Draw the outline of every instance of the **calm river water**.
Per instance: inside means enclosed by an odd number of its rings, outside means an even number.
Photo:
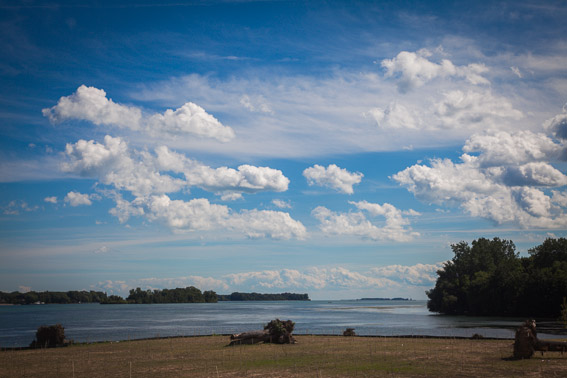
[[[59,323],[64,326],[66,338],[79,342],[113,341],[154,337],[226,334],[260,329],[271,320],[277,318],[284,320],[290,319],[296,323],[294,334],[341,334],[348,327],[355,328],[356,334],[385,336],[406,335],[417,335],[456,337],[461,336],[469,337],[476,333],[485,337],[514,338],[514,330],[524,319],[479,318],[435,315],[427,311],[426,301],[291,301],[257,302],[228,302],[192,304],[114,305],[85,304],[53,305],[0,306],[0,347],[28,346],[35,337],[35,332],[39,326]],[[540,331],[539,336],[543,338],[548,336]]]

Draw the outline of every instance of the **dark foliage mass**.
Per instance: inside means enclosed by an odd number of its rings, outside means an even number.
[[[60,324],[49,326],[40,326],[37,331],[35,340],[30,344],[30,348],[44,348],[60,346],[64,345],[65,343],[64,327]]]
[[[10,293],[0,292],[0,303],[9,304],[32,304],[36,303],[57,304],[86,303],[100,303],[110,300],[106,293],[95,291],[77,291],[59,292],[51,291],[39,292],[31,291],[26,293],[12,292]]]
[[[246,293],[234,292],[229,295],[219,295],[218,301],[271,301],[292,300],[296,300],[309,301],[309,297],[308,294],[285,293],[275,294],[263,294],[252,292],[254,293]]]
[[[492,240],[481,238],[471,243],[461,242],[452,246],[454,257],[445,264],[444,268],[438,271],[438,277],[435,287],[427,292],[429,311],[446,314],[559,317],[563,298],[567,297],[567,238],[548,239],[542,244],[529,250],[529,257],[519,257],[513,242],[496,238]]]
[[[142,290],[138,288],[130,290],[129,295],[125,300],[129,303],[145,304],[160,303],[213,303],[217,302],[218,298],[217,294],[213,291],[206,291],[203,293],[198,289],[192,286],[183,288],[156,290]]]
[[[40,292],[31,291],[26,293],[12,292],[10,293],[0,292],[0,304],[62,304],[85,303],[118,304],[141,304],[164,303],[215,303],[218,301],[258,301],[281,300],[309,300],[308,294],[283,293],[277,294],[243,293],[235,292],[229,295],[219,295],[213,290],[201,292],[198,288],[191,286],[183,288],[156,290],[142,290],[141,288],[131,289],[129,295],[126,299],[116,295],[108,295],[104,292],[86,291],[51,292],[50,291]]]

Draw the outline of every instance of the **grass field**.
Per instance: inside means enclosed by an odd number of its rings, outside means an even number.
[[[144,340],[113,343],[78,344],[63,348],[36,350],[10,350],[0,352],[0,377],[268,377],[325,377],[348,376],[368,377],[385,376],[416,377],[567,377],[567,354],[547,352],[543,357],[540,353],[528,360],[510,360],[513,342],[509,340],[487,340],[314,336],[296,336],[298,343],[294,345],[263,344],[226,347],[230,339],[225,336],[198,337]]]

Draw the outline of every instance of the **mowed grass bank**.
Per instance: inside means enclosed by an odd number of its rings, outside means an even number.
[[[512,355],[512,340],[483,340],[318,336],[297,336],[298,343],[294,345],[263,344],[228,347],[229,338],[225,336],[209,336],[181,338],[145,340],[114,343],[79,344],[63,348],[36,350],[12,350],[0,352],[0,377],[227,377],[264,377],[322,377],[345,376],[373,377],[378,376],[421,377],[515,377],[530,376],[567,377],[567,355],[547,352],[543,357],[539,353],[531,359],[516,361],[507,359]]]

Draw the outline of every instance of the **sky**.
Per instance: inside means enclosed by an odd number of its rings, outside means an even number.
[[[99,290],[126,297],[131,288],[156,289],[192,286],[224,294],[236,291],[309,293],[311,299],[345,299],[367,297],[401,297],[425,299],[444,263],[454,257],[450,245],[483,237],[513,240],[521,257],[548,238],[567,237],[567,3],[563,1],[167,1],[0,1],[0,180],[0,291],[36,291]]]

